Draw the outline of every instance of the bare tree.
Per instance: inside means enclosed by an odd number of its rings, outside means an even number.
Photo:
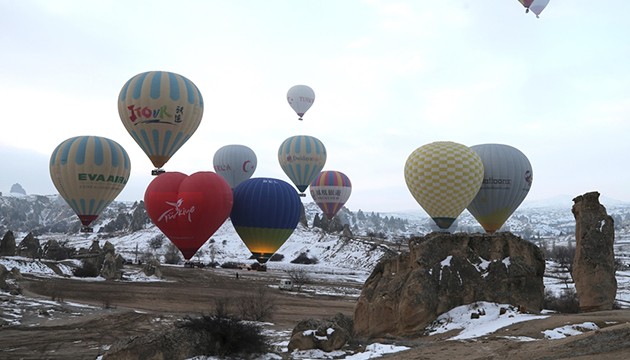
[[[294,286],[296,286],[297,290],[297,291],[301,291],[302,286],[311,282],[311,278],[306,270],[302,268],[295,268],[288,270],[287,273],[291,279]]]

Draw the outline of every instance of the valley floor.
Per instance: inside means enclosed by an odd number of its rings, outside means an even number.
[[[238,271],[222,269],[191,269],[179,267],[162,267],[166,281],[129,282],[90,281],[58,277],[46,278],[27,276],[19,282],[24,290],[24,296],[11,298],[4,296],[3,302],[25,303],[16,305],[16,313],[20,321],[0,327],[0,359],[95,359],[102,354],[115,342],[130,336],[137,336],[167,326],[186,315],[212,314],[217,300],[236,306],[239,299],[252,294],[262,285],[267,285],[269,300],[277,304],[270,324],[265,326],[278,344],[287,342],[292,329],[299,320],[310,318],[328,318],[339,312],[352,317],[360,284],[337,282],[328,278],[326,282],[310,285],[331,288],[346,289],[347,294],[319,295],[308,290],[287,292],[276,288],[279,278],[286,277],[286,273],[279,271],[260,272]],[[570,315],[551,315],[547,318],[517,323],[489,335],[470,340],[455,341],[447,339],[454,333],[447,333],[413,339],[395,341],[396,345],[405,345],[412,349],[384,356],[388,359],[434,359],[438,360],[475,359],[625,359],[630,351],[630,309]],[[543,331],[577,323],[595,322],[600,329],[557,340],[544,339]],[[392,342],[392,339],[375,339],[374,342]],[[292,358],[284,349],[283,358]]]

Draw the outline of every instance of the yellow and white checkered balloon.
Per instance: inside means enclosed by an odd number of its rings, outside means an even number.
[[[407,159],[404,170],[405,180],[410,191],[418,203],[432,218],[440,228],[447,229],[470,203],[480,189],[483,179],[484,172],[482,160],[475,152],[468,147],[458,143],[446,141],[441,141],[427,144],[415,150]]]

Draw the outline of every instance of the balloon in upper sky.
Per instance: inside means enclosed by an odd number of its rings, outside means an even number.
[[[131,166],[129,156],[122,146],[110,139],[97,136],[77,136],[65,140],[55,148],[51,156],[49,165],[50,175],[53,183],[61,195],[78,216],[83,226],[82,231],[91,231],[89,226],[99,215],[117,196],[124,188],[129,178]]]
[[[424,145],[411,153],[406,162],[404,169],[405,181],[410,191],[416,200],[441,229],[448,229],[455,220],[470,203],[479,190],[483,180],[483,164],[479,156],[467,146],[453,142],[441,141]]]
[[[213,164],[215,172],[223,177],[228,183],[233,190],[237,185],[251,177],[256,169],[257,163],[257,157],[253,150],[246,146],[242,145],[226,145],[217,150],[214,155]]]
[[[350,196],[352,188],[349,178],[343,173],[339,171],[322,171],[310,185],[310,193],[315,202],[322,210],[327,219],[331,220],[347,201]]]
[[[160,169],[191,136],[199,126],[203,113],[204,106],[201,94],[197,87],[188,79],[178,74],[162,71],[151,71],[139,74],[133,77],[123,86],[118,99],[118,109],[120,117],[126,129],[146,154],[157,169],[154,174],[162,172]]]
[[[306,135],[299,135],[287,138],[281,145],[278,151],[278,160],[283,170],[303,195],[304,192],[319,173],[325,165],[327,155],[326,150],[322,142],[318,139],[314,137]]]
[[[295,85],[288,90],[287,95],[287,100],[289,104],[299,117],[300,121],[304,115],[312,105],[315,99],[315,94],[313,90],[309,86],[303,85]]]
[[[220,176],[212,172],[198,172],[188,176],[179,172],[165,172],[154,178],[145,191],[144,199],[146,211],[153,222],[181,252],[186,260],[190,259],[198,250],[226,220],[229,216],[233,202],[232,191],[226,181]]]
[[[473,151],[479,155],[483,163],[484,171],[483,182],[479,191],[467,208],[488,233],[493,233],[499,229],[522,202],[530,190],[533,179],[533,172],[530,162],[522,152],[512,146],[500,144],[483,144],[470,147]]]
[[[260,263],[264,263],[281,247],[294,231],[299,221],[302,205],[298,194],[291,185],[279,179],[267,178],[253,178],[243,182],[234,189],[234,205],[230,216],[233,226],[242,240],[254,256]]]
[[[550,0],[519,0],[519,1],[526,9],[526,13],[530,10],[538,17],[546,7],[548,5],[549,1]]]

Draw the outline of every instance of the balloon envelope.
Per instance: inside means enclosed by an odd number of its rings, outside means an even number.
[[[483,181],[479,191],[468,207],[469,211],[489,234],[498,230],[518,207],[522,202],[530,190],[533,179],[533,173],[531,165],[526,156],[519,150],[509,145],[497,144],[483,144],[470,147],[473,151],[479,155],[483,163],[484,171]]]
[[[226,145],[216,151],[213,158],[213,164],[215,172],[223,177],[228,183],[232,189],[242,182],[250,178],[256,169],[257,163],[257,158],[253,150],[246,146],[242,145]]]
[[[212,172],[198,172],[189,176],[178,172],[165,172],[154,178],[145,191],[144,199],[147,212],[153,222],[182,253],[185,259],[189,260],[198,250],[227,219],[232,208],[233,199],[230,187],[222,177]]]
[[[405,181],[410,191],[416,200],[441,229],[448,229],[463,210],[468,206],[479,190],[483,179],[483,165],[479,156],[467,146],[453,142],[444,141],[427,144],[415,150],[407,159],[404,170]]]
[[[122,122],[129,133],[149,158],[156,168],[161,168],[171,157],[192,135],[200,124],[204,106],[201,94],[196,86],[188,79],[175,73],[159,71],[151,71],[139,74],[133,77],[123,86],[118,99],[118,111]]]
[[[99,215],[117,196],[124,188],[129,178],[131,166],[129,156],[122,146],[110,139],[97,136],[77,136],[65,140],[55,148],[50,158],[49,171],[53,183],[61,195],[78,216],[84,227],[88,227]]]
[[[529,7],[530,10],[538,17],[546,7],[548,5],[549,1],[550,0],[534,0]]]
[[[538,17],[546,7],[549,3],[549,0],[519,0],[519,1],[527,10],[528,11],[530,10]]]
[[[326,150],[322,142],[318,139],[314,137],[306,135],[298,135],[286,139],[281,145],[278,151],[278,158],[280,165],[285,173],[296,186],[302,194],[323,168],[325,164],[327,156]]]
[[[233,226],[244,243],[260,263],[265,263],[284,243],[294,231],[298,223],[302,204],[296,191],[291,185],[279,179],[265,178],[253,178],[243,182],[234,189],[234,205],[230,216]]]
[[[339,171],[322,171],[310,185],[310,193],[315,202],[322,210],[325,216],[330,220],[334,217],[336,213],[340,210],[350,197],[352,186],[348,177],[343,173]]]
[[[288,90],[287,95],[287,100],[289,104],[299,117],[300,121],[304,115],[312,105],[314,103],[315,97],[314,91],[309,86],[303,85],[295,85]]]

